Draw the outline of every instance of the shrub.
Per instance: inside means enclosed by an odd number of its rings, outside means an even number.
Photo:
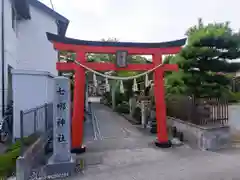
[[[11,151],[8,151],[7,153],[0,155],[0,177],[7,177],[11,175],[13,175],[11,174],[15,171],[16,165],[16,161],[20,154],[20,148],[21,147],[17,148]]]
[[[231,92],[229,93],[228,102],[234,103],[235,102],[239,102],[240,100],[240,92]]]
[[[8,147],[5,153],[0,155],[0,178],[7,177],[11,175],[15,171],[16,165],[16,161],[20,154],[21,145],[21,141],[19,140],[16,141],[16,142]],[[24,138],[24,146],[29,146],[35,142],[39,136],[37,134],[33,134],[33,135]]]
[[[40,135],[34,134],[27,137],[24,137],[24,146],[29,146],[35,142],[39,136]],[[10,145],[7,149],[6,152],[12,151],[16,149],[21,147],[21,142],[19,138],[15,143]]]
[[[109,103],[107,104],[111,103],[112,99],[111,94],[110,92],[106,92],[103,94],[102,101],[106,101],[105,100]]]
[[[116,108],[116,111],[120,113],[125,113],[125,114],[129,113],[129,107],[130,109],[129,104],[127,104],[126,102],[124,103],[119,104]]]

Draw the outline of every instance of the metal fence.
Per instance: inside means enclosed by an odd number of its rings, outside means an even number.
[[[212,125],[226,125],[228,122],[228,103],[226,100],[217,98],[197,98],[182,96],[178,96],[174,97],[168,98],[167,103],[167,115],[173,117],[180,119],[184,121],[187,121],[197,125],[211,126]]]
[[[37,168],[44,162],[45,158],[45,149],[49,141],[53,135],[53,103],[48,103],[50,104],[46,104],[24,111],[20,111],[20,130],[21,154],[17,160],[16,167],[16,175],[17,179],[25,180],[30,179],[37,179],[31,177]],[[26,144],[25,137],[33,136],[33,138],[36,134],[37,139],[32,142],[30,142],[34,144]]]
[[[20,137],[22,141],[22,143],[24,138],[38,133],[39,134],[46,133],[49,131],[48,130],[52,129],[53,125],[53,104],[51,103],[47,104],[45,104],[28,110],[24,110],[20,111]]]

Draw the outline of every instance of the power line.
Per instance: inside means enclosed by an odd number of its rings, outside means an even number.
[[[55,11],[54,5],[52,0],[50,0],[50,3],[53,11]],[[59,23],[56,19],[57,26]]]
[[[52,0],[50,0],[50,3],[53,11],[54,10],[55,12],[54,8],[54,5]]]

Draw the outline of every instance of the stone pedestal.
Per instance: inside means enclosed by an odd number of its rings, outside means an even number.
[[[45,170],[46,176],[55,176],[59,178],[62,178],[70,176],[74,174],[75,173],[76,161],[74,156],[71,156],[71,159],[69,161],[61,162],[56,161],[53,156],[52,156],[49,160],[48,164],[45,166]]]

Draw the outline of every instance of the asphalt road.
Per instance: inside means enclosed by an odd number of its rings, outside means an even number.
[[[93,141],[94,139],[94,132],[91,115],[86,114],[85,116],[86,120],[84,123],[84,142],[86,142]]]

